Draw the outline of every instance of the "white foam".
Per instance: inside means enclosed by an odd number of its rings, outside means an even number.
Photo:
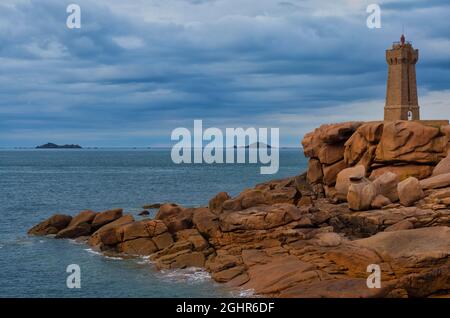
[[[123,260],[123,258],[121,257],[116,256],[112,256],[104,255],[103,253],[90,249],[92,248],[86,248],[88,249],[83,249],[86,251],[92,254],[101,256],[107,258],[105,259],[118,260]]]
[[[83,249],[86,251],[93,254],[98,255],[102,255],[100,252],[92,250],[91,248],[86,248],[88,249]]]
[[[255,294],[255,290],[251,289],[248,289],[244,290],[239,290],[238,293],[238,297],[248,298],[249,297],[256,297]]]
[[[138,258],[137,263],[141,265],[146,264],[150,264],[154,263],[150,260],[150,256],[142,256]]]
[[[206,281],[212,279],[209,273],[203,269],[194,267],[190,267],[185,269],[169,270],[161,270],[161,274],[163,275],[163,278],[168,279],[174,281],[180,281],[190,283],[197,283]]]

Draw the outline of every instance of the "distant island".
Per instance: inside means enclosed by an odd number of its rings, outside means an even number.
[[[36,146],[36,149],[81,149],[83,148],[79,145],[73,144],[59,145],[52,143],[47,143],[47,144]]]
[[[270,150],[271,146],[269,145],[261,142],[257,142],[249,145],[247,145],[244,147],[238,147],[241,148],[250,149],[269,148]],[[235,144],[234,147],[235,149],[238,148]]]

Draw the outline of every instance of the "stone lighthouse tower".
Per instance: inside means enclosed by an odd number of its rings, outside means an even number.
[[[399,120],[420,120],[417,92],[415,64],[418,60],[418,50],[413,48],[410,42],[405,42],[404,34],[399,41],[394,43],[391,49],[386,50],[386,60],[388,64],[388,74],[386,98],[386,102],[384,112],[384,120],[388,121]]]

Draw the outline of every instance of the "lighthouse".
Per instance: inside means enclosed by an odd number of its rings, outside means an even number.
[[[388,66],[388,73],[386,97],[386,101],[384,111],[384,121],[405,120],[420,120],[417,90],[415,66],[418,60],[418,50],[413,48],[412,44],[406,41],[403,33],[399,42],[394,42],[391,49],[386,50],[386,59]]]

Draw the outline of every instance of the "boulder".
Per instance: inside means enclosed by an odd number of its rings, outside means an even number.
[[[225,192],[221,192],[219,193],[209,201],[209,209],[212,213],[217,214],[218,214],[222,213],[223,209],[223,203],[227,200],[231,199],[231,197]]]
[[[122,226],[122,225],[134,222],[133,215],[127,214],[112,222],[105,225],[92,234],[87,243],[91,246],[97,246],[103,242],[102,237],[106,238],[108,237],[112,237],[112,244],[104,243],[102,244],[113,245],[118,243],[120,238],[116,233],[116,229]]]
[[[209,247],[208,243],[199,232],[197,229],[185,229],[187,230],[183,230],[176,233],[177,241],[180,241],[185,240],[190,242],[194,251],[200,251],[204,250]]]
[[[148,238],[138,238],[136,239],[122,242],[117,245],[117,251],[121,253],[126,253],[126,254],[143,256],[150,255],[157,251],[159,249],[152,239]]]
[[[416,229],[404,230],[385,232],[381,232],[371,237],[354,241],[357,245],[375,250],[382,257],[389,260],[389,263],[396,276],[400,278],[398,284],[407,291],[408,296],[413,297],[426,297],[435,292],[448,290],[450,286],[450,282],[448,279],[448,274],[450,250],[450,228],[446,226],[438,226]]]
[[[205,261],[205,257],[203,253],[199,252],[194,252],[190,253],[184,253],[180,255],[178,255],[170,265],[170,268],[173,269],[192,267],[200,268],[204,267]]]
[[[340,143],[336,144],[324,144],[320,149],[318,153],[318,158],[321,164],[325,164],[329,165],[341,160],[344,158],[344,145],[343,143]]]
[[[145,210],[141,211],[138,215],[143,216],[147,216],[151,213],[147,210]]]
[[[165,232],[161,234],[156,236],[152,239],[158,249],[163,249],[168,247],[172,245],[173,243],[173,239],[171,234],[167,232]]]
[[[450,173],[450,154],[449,154],[437,164],[433,170],[432,175],[433,176],[439,175],[442,174]]]
[[[247,190],[240,194],[241,204],[242,209],[245,209],[259,205],[270,204],[270,198],[264,191],[258,190]]]
[[[381,194],[383,196],[387,198],[392,202],[394,202],[398,201],[398,197],[397,186],[399,182],[399,177],[395,174],[391,172],[386,172],[378,177],[373,181],[377,194]]]
[[[242,287],[245,289],[250,289],[259,294],[276,294],[291,287],[303,282],[307,282],[320,281],[321,277],[313,264],[301,261],[296,257],[292,255],[284,257],[273,257],[268,263],[251,266],[248,271],[250,280]]]
[[[209,257],[205,264],[205,268],[209,271],[213,273],[222,271],[242,264],[242,260],[241,257],[235,255],[225,254],[219,254],[217,255],[213,255]],[[245,253],[245,249],[242,253],[242,257],[244,257]]]
[[[193,224],[192,221],[193,213],[193,209],[189,208],[184,208],[178,205],[174,204],[163,204],[160,208],[155,218],[164,222],[168,229],[171,234],[184,229],[191,228]]]
[[[313,205],[313,198],[312,200],[311,196],[302,196],[298,203],[297,204],[298,207],[306,206],[310,206]]]
[[[160,206],[158,211],[155,217],[155,219],[163,220],[168,218],[172,216],[175,216],[181,213],[183,209],[183,207],[177,204],[173,203],[165,203]]]
[[[395,174],[399,177],[399,181],[402,181],[409,177],[414,177],[420,180],[428,177],[432,174],[433,166],[427,165],[421,165],[407,164],[405,165],[392,165],[379,167],[374,169],[370,175],[369,179],[373,180],[387,172],[390,172]]]
[[[81,211],[79,214],[72,218],[72,219],[68,227],[75,227],[83,223],[91,224],[97,214],[96,212],[89,210],[84,210],[86,211]]]
[[[413,177],[409,177],[399,183],[397,188],[399,199],[401,204],[405,206],[410,206],[423,197],[423,192],[420,184],[419,183],[418,179]]]
[[[218,272],[214,272],[211,276],[214,280],[220,283],[225,283],[230,281],[236,277],[244,273],[245,269],[243,266],[237,266],[235,267],[229,268]]]
[[[39,223],[28,230],[28,234],[31,235],[43,236],[45,235],[56,234],[60,231],[68,226],[72,219],[72,217],[68,215],[56,214],[49,218],[44,221]]]
[[[420,186],[424,189],[433,189],[446,187],[450,186],[450,173],[446,173],[444,174],[440,174],[420,181]]]
[[[193,222],[195,227],[201,234],[207,238],[214,236],[220,232],[219,224],[217,215],[211,213],[208,208],[196,208],[193,217]]]
[[[87,223],[81,223],[76,225],[70,226],[60,231],[56,234],[55,238],[59,239],[66,238],[71,239],[76,238],[82,236],[87,236],[91,234],[91,225]]]
[[[392,225],[388,227],[384,230],[386,232],[404,230],[414,229],[414,225],[411,221],[407,220],[403,220],[399,222]]]
[[[376,147],[375,146],[379,141],[381,137],[383,129],[383,122],[372,122],[370,123],[366,123],[360,126],[355,132],[347,141],[345,144],[345,151],[344,156],[346,163],[350,166],[360,163],[364,162],[364,165],[367,169],[373,161]]]
[[[93,220],[91,225],[94,230],[98,229],[103,226],[120,218],[123,214],[123,209],[117,208],[119,209],[114,209],[105,211],[97,214],[96,215]]]
[[[312,184],[320,182],[322,182],[323,175],[322,166],[319,160],[313,158],[308,161],[307,178],[308,182]]]
[[[338,173],[347,168],[347,165],[344,160],[342,160],[338,162],[331,165],[323,166],[323,172],[324,176],[323,179],[323,183],[326,185],[331,186],[335,184]]]
[[[160,220],[152,220],[148,219],[150,220],[145,220],[134,222],[129,223],[122,226],[117,230],[121,237],[121,241],[125,241],[132,240],[139,238],[147,237],[151,238],[159,235],[167,231],[166,225]]]
[[[341,200],[346,200],[349,187],[351,182],[350,181],[350,177],[357,178],[362,178],[365,176],[366,172],[365,167],[362,165],[357,165],[357,166],[344,169],[338,173],[335,186],[337,198]]]
[[[347,196],[347,200],[349,208],[355,211],[369,210],[372,202],[377,194],[374,184],[367,179],[364,178],[359,181],[353,182],[350,184]]]
[[[325,144],[343,144],[355,131],[362,123],[360,122],[346,122],[342,123],[332,124],[323,125],[316,129],[312,132],[305,134],[305,135],[302,141],[302,144],[305,156],[311,158],[318,158],[321,147]]]
[[[196,267],[200,268],[205,266],[205,255],[200,252],[192,252],[189,250],[181,250],[181,251],[170,254],[163,255],[156,260],[156,266],[160,269],[174,269],[192,267]]]
[[[392,203],[390,199],[380,194],[378,194],[373,200],[371,203],[371,207],[375,209],[380,209]]]
[[[436,164],[446,155],[447,149],[447,141],[445,136],[441,133],[439,128],[422,124],[422,123],[410,121],[394,121],[384,123],[382,136],[376,150],[375,162],[385,163],[402,162]]]
[[[239,230],[263,230],[272,228],[286,224],[295,220],[299,220],[302,214],[301,210],[291,204],[275,204],[271,206],[262,206],[254,207],[240,211],[224,213],[219,217],[219,224],[222,231],[227,232]]]

